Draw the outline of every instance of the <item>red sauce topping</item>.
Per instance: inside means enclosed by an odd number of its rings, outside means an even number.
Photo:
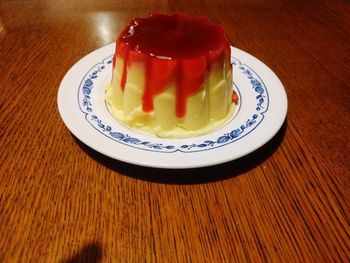
[[[232,102],[237,105],[239,100],[239,98],[236,92],[234,91],[233,90],[232,97]]]
[[[193,17],[180,13],[171,15],[153,14],[148,18],[138,18],[132,19],[129,25],[121,34],[117,40],[116,52],[113,61],[113,69],[115,66],[116,60],[116,56],[120,57],[124,62],[121,79],[121,88],[124,90],[127,78],[127,67],[134,62],[143,62],[146,68],[145,77],[145,87],[142,99],[143,107],[143,111],[148,112],[153,111],[153,98],[164,90],[167,85],[174,83],[176,86],[176,114],[179,118],[184,116],[186,112],[186,98],[198,92],[200,89],[211,66],[214,62],[225,63],[231,67],[229,63],[230,59],[230,45],[227,39],[222,25],[211,23],[206,17]]]

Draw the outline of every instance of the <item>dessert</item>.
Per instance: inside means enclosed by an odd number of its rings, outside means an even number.
[[[161,137],[183,138],[203,134],[221,126],[232,117],[237,103],[237,96],[232,89],[232,68],[230,62],[230,45],[227,39],[222,25],[211,23],[206,17],[193,17],[183,13],[170,15],[153,14],[146,18],[136,18],[131,21],[116,41],[116,49],[113,60],[112,84],[108,87],[106,97],[110,111],[117,120],[131,128]]]

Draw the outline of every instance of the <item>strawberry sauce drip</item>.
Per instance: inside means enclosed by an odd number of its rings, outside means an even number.
[[[236,92],[234,91],[233,90],[232,97],[232,102],[237,105],[239,100],[239,98]]]
[[[142,108],[144,112],[149,112],[153,111],[153,98],[160,93],[170,84],[175,84],[176,88],[176,116],[180,118],[186,115],[186,101],[187,97],[197,93],[201,89],[207,74],[213,63],[217,62],[222,64],[225,60],[230,62],[230,45],[227,39],[222,25],[211,23],[206,17],[192,17],[182,13],[170,15],[153,14],[148,18],[138,18],[132,19],[129,25],[121,34],[117,40],[116,52],[113,61],[113,68],[115,67],[116,61],[116,57],[120,57],[124,63],[123,66],[120,86],[124,91],[127,78],[127,68],[134,62],[142,62],[145,66],[145,86],[142,101]]]

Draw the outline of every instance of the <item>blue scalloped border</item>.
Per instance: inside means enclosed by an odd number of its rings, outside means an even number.
[[[85,116],[85,118],[94,129],[111,139],[130,147],[148,151],[167,153],[171,153],[179,151],[184,153],[204,151],[210,150],[225,146],[241,139],[257,128],[264,118],[264,113],[268,112],[269,104],[269,97],[267,88],[261,78],[252,68],[245,64],[242,64],[240,60],[231,56],[231,62],[235,69],[240,71],[249,79],[252,88],[257,93],[256,98],[256,106],[255,113],[244,123],[229,132],[224,134],[213,140],[205,140],[201,143],[185,144],[179,146],[171,145],[167,145],[157,142],[145,141],[122,132],[115,130],[94,114],[93,106],[90,100],[94,87],[94,82],[102,71],[106,69],[108,65],[112,63],[113,54],[102,60],[102,62],[94,65],[84,76],[80,83],[77,96],[79,108]],[[240,96],[239,88],[234,84]]]

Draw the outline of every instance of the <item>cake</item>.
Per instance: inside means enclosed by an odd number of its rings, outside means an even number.
[[[113,59],[112,82],[107,89],[106,98],[110,112],[120,122],[133,129],[160,137],[181,138],[200,135],[216,129],[226,123],[233,115],[238,98],[232,89],[232,68],[230,62],[230,45],[222,25],[212,23],[207,17],[194,17],[181,13],[170,15],[152,14],[147,18],[134,18],[117,39],[115,53]]]

